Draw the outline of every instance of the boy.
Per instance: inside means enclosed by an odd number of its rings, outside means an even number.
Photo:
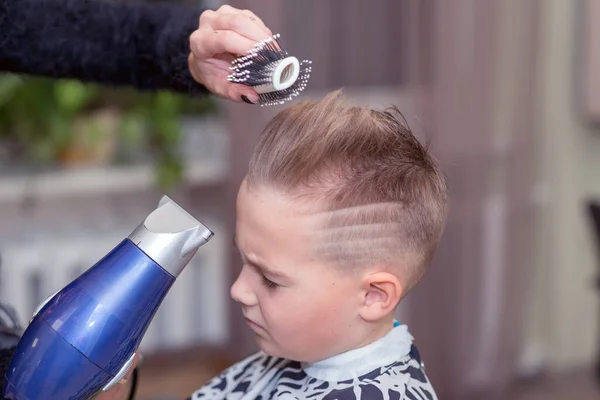
[[[243,260],[243,267],[231,290],[232,297],[241,304],[244,315],[262,351],[233,366],[192,395],[190,399],[369,399],[437,399],[436,395],[426,376],[407,328],[394,321],[396,306],[418,282],[428,267],[444,227],[447,209],[447,189],[445,180],[436,163],[413,135],[396,109],[383,112],[347,105],[338,90],[317,103],[302,102],[279,113],[268,125],[261,136],[238,194],[235,243]]]
[[[232,297],[241,304],[244,316],[254,333],[261,351],[229,368],[191,396],[191,400],[262,400],[277,399],[318,400],[437,400],[436,393],[427,378],[407,327],[394,321],[396,306],[418,282],[428,267],[444,227],[447,209],[447,189],[445,180],[436,163],[413,135],[396,109],[382,112],[345,104],[339,90],[317,103],[302,102],[279,113],[268,125],[261,136],[238,194],[235,242],[243,261],[243,267],[231,290]],[[102,400],[127,398],[128,389],[122,388],[123,394],[112,392],[101,396]]]

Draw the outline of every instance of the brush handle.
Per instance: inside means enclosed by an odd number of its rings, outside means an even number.
[[[273,71],[270,84],[254,86],[255,91],[260,94],[280,91],[290,88],[296,81],[300,73],[300,65],[299,60],[295,57],[288,57],[280,61],[279,61]]]

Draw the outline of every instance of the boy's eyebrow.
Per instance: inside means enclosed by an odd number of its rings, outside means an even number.
[[[243,260],[247,263],[260,270],[264,274],[272,277],[284,279],[288,279],[287,275],[284,274],[278,271],[276,271],[265,265],[255,260],[249,259],[243,252],[237,244],[237,239],[234,235],[233,240],[233,245],[235,249],[239,252]]]

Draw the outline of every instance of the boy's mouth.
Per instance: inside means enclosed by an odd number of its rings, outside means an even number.
[[[245,318],[245,319],[248,324],[251,328],[264,330],[264,329],[261,325],[246,317]]]

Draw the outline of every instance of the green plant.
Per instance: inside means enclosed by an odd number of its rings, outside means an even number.
[[[0,76],[0,141],[11,149],[12,162],[29,165],[54,166],[61,164],[76,138],[80,141],[82,135],[86,146],[93,148],[100,145],[104,138],[102,128],[92,116],[100,110],[111,109],[118,117],[117,137],[122,144],[139,150],[150,156],[156,167],[157,184],[164,188],[171,187],[180,181],[184,167],[180,153],[182,139],[180,121],[182,115],[211,113],[217,111],[216,104],[211,98],[196,99],[180,94],[168,92],[143,92],[130,89],[113,88],[75,81],[4,74]]]
[[[5,75],[0,78],[0,137],[5,142],[12,144],[14,149],[18,151],[17,158],[26,162],[47,163],[56,158],[61,149],[71,140],[71,127],[75,117],[81,113],[98,94],[98,88],[70,81],[55,81],[33,78],[29,79],[14,75]]]
[[[120,90],[107,97],[106,101],[119,107],[123,111],[123,115],[120,133],[124,141],[134,148],[143,148],[154,159],[158,184],[165,189],[181,181],[184,166],[181,155],[182,146],[181,115],[200,115],[218,112],[216,104],[211,98],[192,99],[184,95],[163,91],[152,93],[144,93]]]

